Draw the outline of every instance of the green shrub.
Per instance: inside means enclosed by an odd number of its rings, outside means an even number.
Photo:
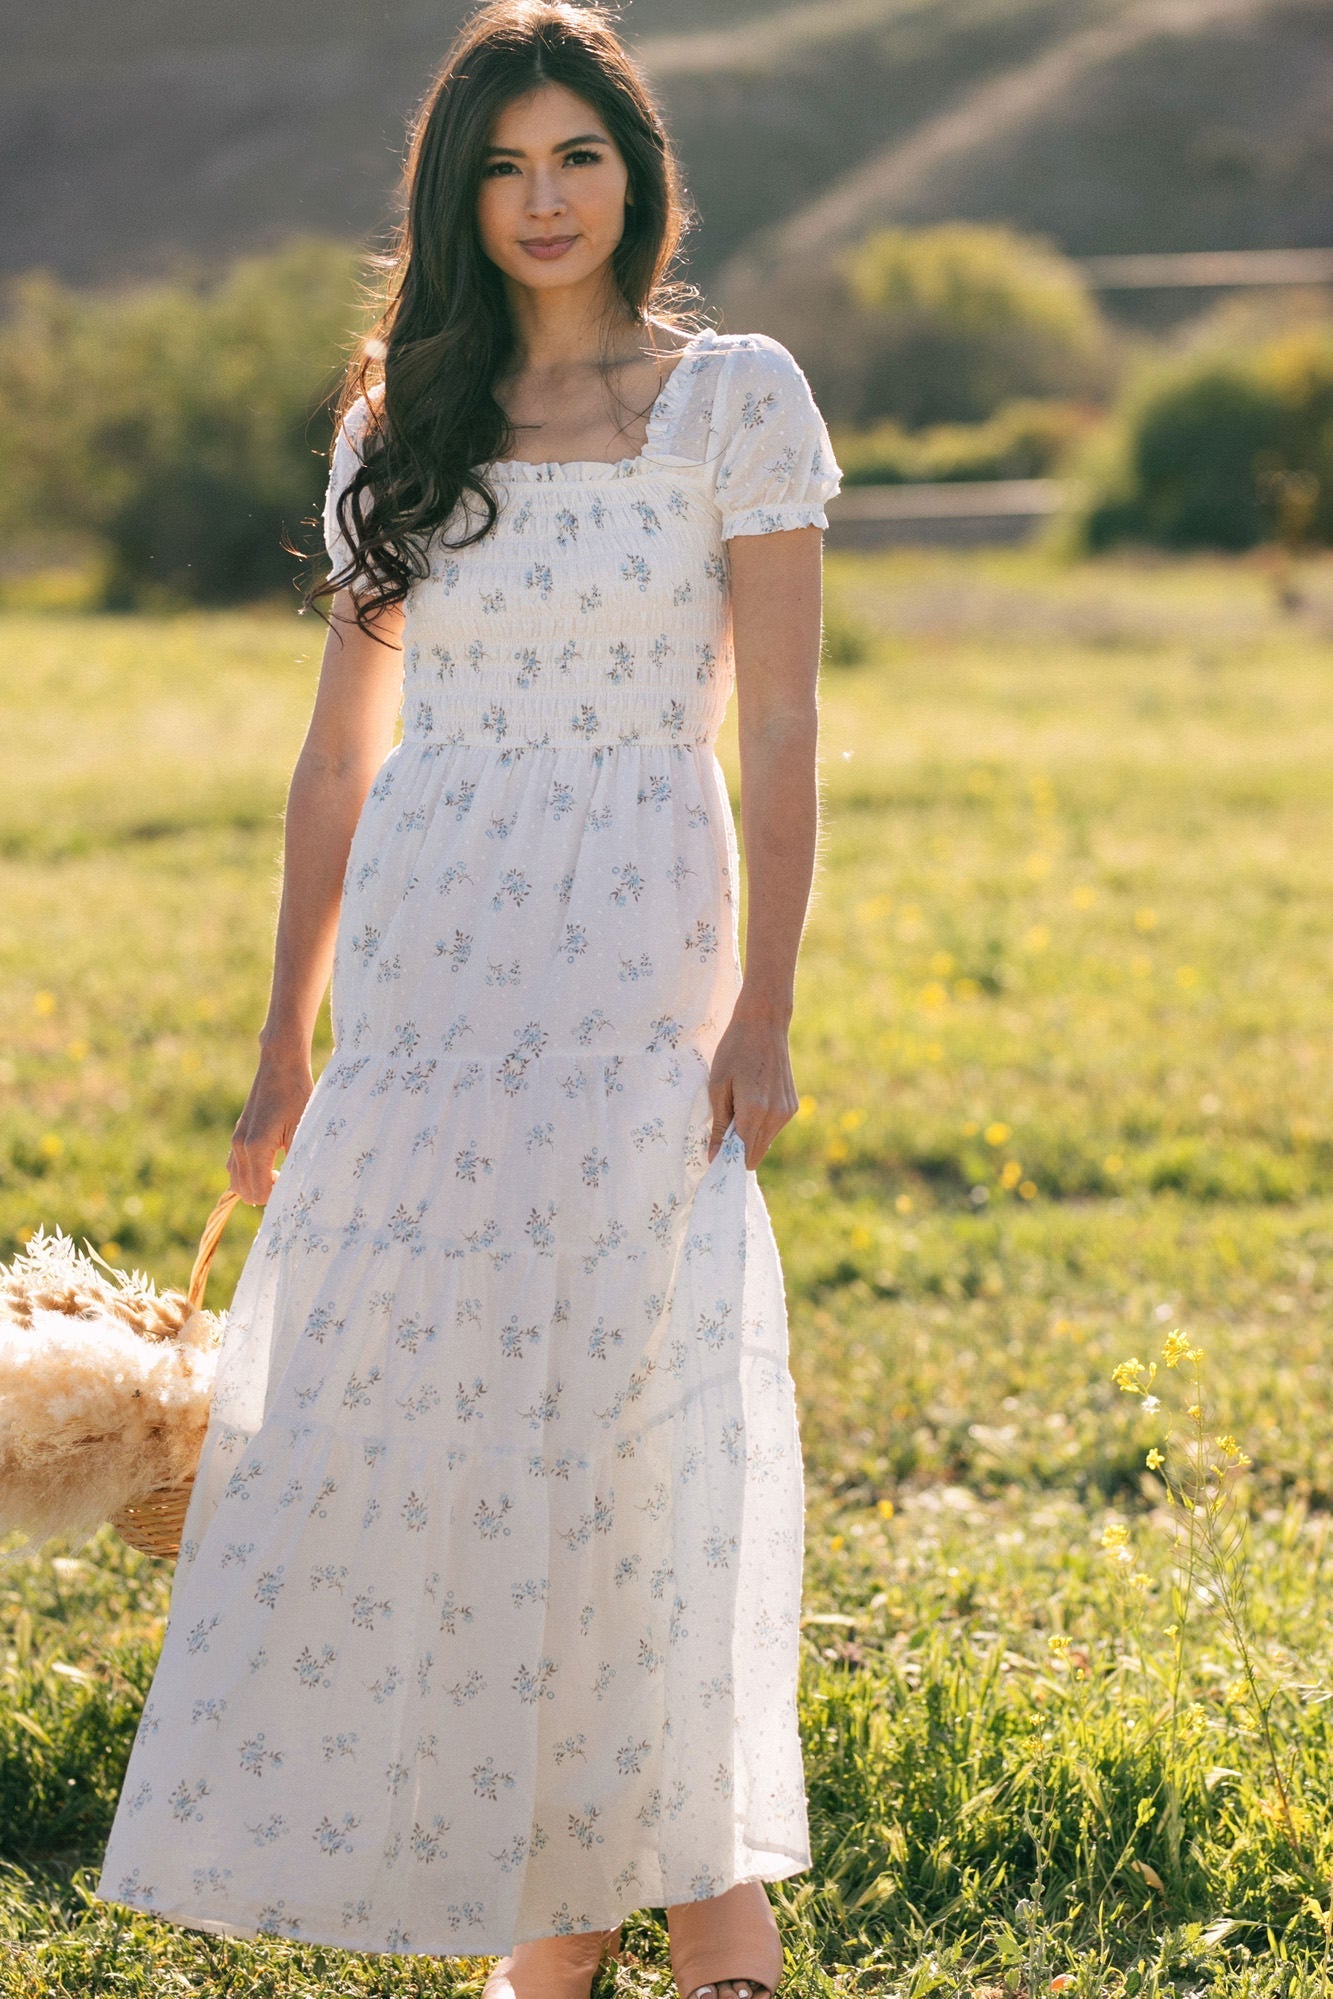
[[[307,238],[278,252],[242,260],[209,286],[188,275],[117,293],[80,293],[40,270],[12,280],[0,343],[0,524],[11,541],[44,529],[91,533],[107,553],[99,601],[108,609],[241,601],[292,586],[299,567],[283,541],[317,552],[316,518],[325,476],[329,420],[313,414],[334,386],[359,298],[357,256],[340,244]]]
[[[1095,551],[1129,539],[1172,548],[1248,549],[1267,539],[1333,541],[1333,335],[1316,327],[1283,336],[1253,353],[1198,355],[1151,370],[1134,385],[1111,433],[1111,448],[1088,467],[1088,493],[1078,525],[1082,546]]]
[[[887,414],[911,430],[938,423],[976,423],[1017,397],[1081,397],[1105,391],[1113,359],[1108,331],[1080,270],[1048,244],[1005,228],[958,223],[916,230],[882,228],[867,236],[843,261],[843,269],[860,314],[868,315],[871,355],[860,390],[868,421]]]
[[[859,434],[840,431],[834,437],[835,450],[847,485],[1044,477],[1057,472],[1099,418],[1088,405],[1064,401],[1019,400],[1009,404],[982,423],[937,425],[912,435],[891,419]]]

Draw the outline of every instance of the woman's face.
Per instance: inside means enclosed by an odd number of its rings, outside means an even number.
[[[549,290],[588,279],[607,261],[622,237],[629,175],[623,158],[593,107],[564,86],[552,83],[508,104],[497,119],[484,155],[478,199],[479,226],[484,252],[507,276],[532,289]],[[544,253],[541,245],[561,239]]]

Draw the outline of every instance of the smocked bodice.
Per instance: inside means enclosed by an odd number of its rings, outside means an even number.
[[[643,451],[616,461],[495,461],[484,470],[500,506],[492,532],[465,548],[444,546],[478,523],[464,501],[428,544],[429,573],[412,584],[405,602],[403,740],[425,750],[484,745],[511,760],[531,749],[586,746],[600,755],[635,744],[709,745],[719,732],[734,681],[727,539],[828,522],[822,506],[841,481],[826,429],[800,367],[781,344],[763,335],[722,335],[706,327],[686,344],[651,412]],[[339,434],[324,515],[334,569],[349,554],[332,506],[355,467],[345,430]],[[357,438],[368,420],[364,398],[347,424]]]
[[[512,751],[529,744],[711,743],[721,725],[733,679],[727,557],[698,471],[642,459],[638,476],[577,477],[550,481],[510,479],[505,468],[492,468],[502,514],[492,535],[468,550],[432,549],[430,575],[411,590],[405,608],[403,733],[415,739],[483,743]]]

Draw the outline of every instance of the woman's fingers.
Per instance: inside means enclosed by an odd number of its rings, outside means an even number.
[[[228,1172],[232,1188],[247,1204],[265,1206],[277,1175],[275,1161],[278,1148],[288,1149],[313,1089],[313,1078],[284,1069],[278,1076],[261,1068],[234,1132],[228,1160]]]

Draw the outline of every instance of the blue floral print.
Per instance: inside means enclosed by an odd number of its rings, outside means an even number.
[[[705,329],[690,340],[652,409],[644,451],[619,461],[499,462],[488,468],[502,506],[494,532],[465,550],[434,549],[404,608],[403,740],[383,760],[355,828],[343,883],[330,998],[335,1041],[280,1170],[224,1322],[211,1417],[184,1527],[166,1630],[102,1865],[97,1894],[206,1932],[335,1944],[364,1953],[501,1954],[527,1938],[611,1927],[626,1914],[808,1869],[810,1852],[796,1705],[804,1492],[781,1266],[765,1203],[733,1123],[710,1164],[708,1068],[740,985],[737,830],[714,743],[733,689],[727,540],[823,524],[841,473],[804,374],[778,341]],[[332,508],[351,475],[368,408],[359,402],[336,439],[324,518],[334,576],[348,559]]]

